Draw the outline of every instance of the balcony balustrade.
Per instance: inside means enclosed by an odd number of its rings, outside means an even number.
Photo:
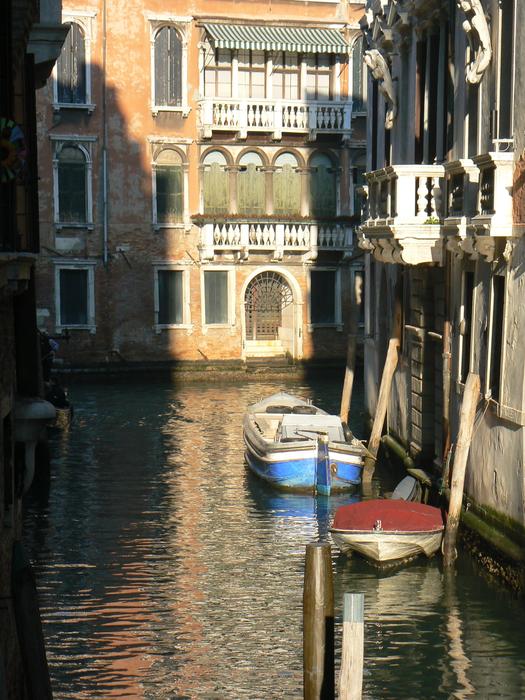
[[[361,245],[374,250],[374,255],[383,261],[409,264],[440,263],[442,254],[440,242],[443,213],[442,195],[444,179],[444,168],[440,165],[395,165],[367,174],[368,186],[368,211],[364,222],[361,227],[363,238]]]
[[[205,223],[202,228],[201,241],[201,259],[213,259],[215,255],[226,252],[236,253],[238,257],[245,259],[252,253],[270,252],[273,259],[279,260],[283,258],[284,253],[296,253],[306,255],[310,259],[316,259],[318,250],[329,251],[350,252],[352,247],[352,229],[349,225],[339,223],[283,222],[268,221],[264,222],[225,222]]]
[[[312,139],[319,133],[331,133],[349,135],[351,131],[352,102],[284,101],[267,99],[205,98],[200,101],[200,122],[203,138],[211,138],[214,131],[237,131],[240,138],[245,138],[249,132],[271,132],[274,139],[280,139],[283,133],[307,133]]]

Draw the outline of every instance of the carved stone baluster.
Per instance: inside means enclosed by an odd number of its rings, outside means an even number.
[[[416,217],[423,221],[427,218],[427,212],[426,210],[428,202],[427,199],[427,177],[416,177],[417,187],[417,206]]]

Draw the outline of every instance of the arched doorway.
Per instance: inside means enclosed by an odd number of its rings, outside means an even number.
[[[287,353],[293,355],[294,331],[294,300],[292,290],[286,278],[281,274],[273,270],[265,270],[256,275],[247,285],[244,298],[246,355],[281,355]]]

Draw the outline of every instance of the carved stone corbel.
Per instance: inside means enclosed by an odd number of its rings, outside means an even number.
[[[471,47],[475,53],[475,59],[467,66],[466,81],[472,84],[478,84],[481,80],[486,69],[491,61],[492,53],[490,33],[486,17],[482,6],[480,0],[457,0],[457,6],[466,14],[466,19],[462,25],[468,37]],[[475,34],[477,37],[477,41],[472,40]],[[477,43],[477,49],[474,48]]]
[[[364,52],[364,62],[370,70],[374,79],[378,80],[378,89],[384,96],[389,106],[385,120],[385,129],[392,129],[395,118],[397,114],[397,101],[393,83],[388,65],[382,54],[376,49],[371,49]]]

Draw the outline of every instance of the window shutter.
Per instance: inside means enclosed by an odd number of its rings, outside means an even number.
[[[157,34],[155,40],[155,105],[168,105],[168,90],[167,88],[169,76],[168,49],[169,35],[169,27],[163,27]]]
[[[174,325],[183,323],[183,274],[182,270],[159,270],[157,274],[158,280],[158,296],[159,300],[158,323],[161,325]]]
[[[311,307],[311,323],[335,323],[335,281],[336,273],[333,271],[311,271],[311,297],[310,301]]]
[[[71,162],[64,159],[59,161],[58,170],[59,210],[59,221],[65,223],[86,223],[87,219],[86,214],[86,171],[85,162]]]
[[[182,221],[183,217],[183,175],[181,166],[157,166],[156,171],[157,220],[158,223],[177,223]]]
[[[88,325],[88,274],[87,270],[63,269],[60,272],[60,322],[62,326],[67,326]]]
[[[322,217],[333,217],[336,213],[336,178],[332,168],[322,164],[318,164],[311,173],[310,182],[311,204],[310,213],[315,216]]]
[[[264,214],[265,210],[265,174],[253,163],[249,163],[245,170],[241,170],[238,174],[238,198],[239,212],[243,214],[252,215]]]
[[[204,209],[207,214],[226,214],[229,210],[229,198],[228,173],[220,163],[213,163],[207,166],[203,173],[204,199]]]
[[[274,209],[276,213],[291,215],[300,213],[300,173],[288,163],[274,173]]]
[[[58,95],[58,101],[61,103],[67,103],[71,102],[71,87],[70,83],[71,73],[72,45],[72,37],[74,25],[70,24],[70,28],[65,41],[60,55],[57,62],[57,77],[58,83],[57,87]]]
[[[169,98],[168,105],[175,106],[182,104],[182,44],[178,32],[173,28],[169,28]]]
[[[72,38],[71,65],[71,102],[78,104],[85,104],[86,100],[86,86],[85,75],[86,71],[85,60],[85,43],[83,33],[78,25],[72,24],[71,30]]]
[[[228,321],[228,273],[225,271],[206,271],[204,274],[205,298],[205,324],[226,324]]]
[[[352,90],[353,110],[358,111],[362,110],[364,106],[363,101],[363,72],[364,68],[363,59],[363,38],[361,37],[356,40],[352,53]]]

